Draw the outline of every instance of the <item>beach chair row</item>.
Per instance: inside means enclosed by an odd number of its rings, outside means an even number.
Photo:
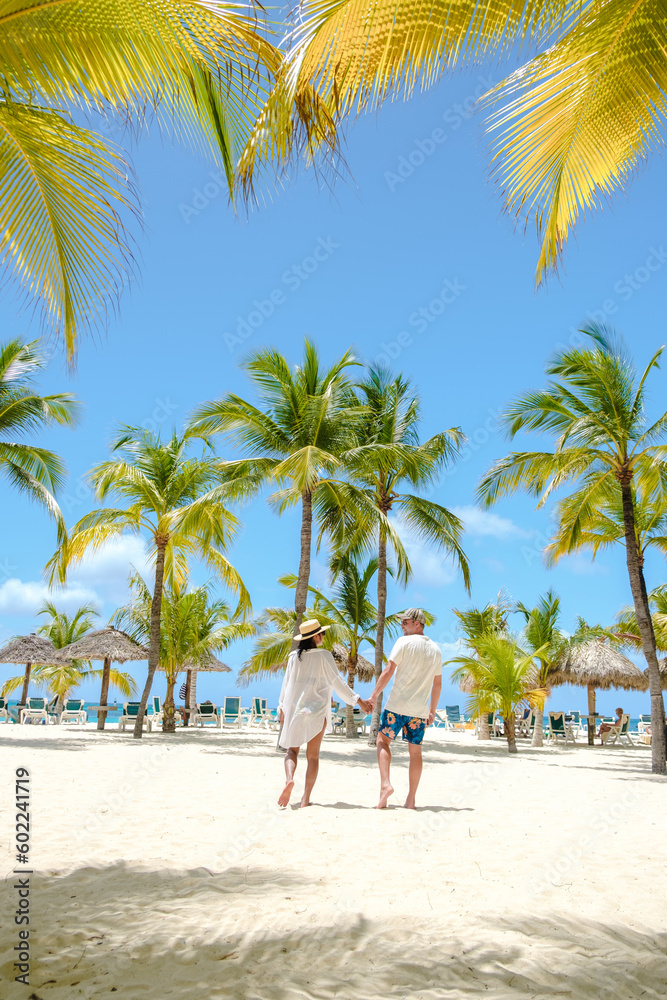
[[[227,727],[241,729],[253,726],[274,730],[279,726],[277,713],[267,708],[267,699],[253,698],[251,708],[242,708],[239,697],[226,697],[223,704],[219,707],[214,703],[209,701],[196,704],[195,709],[187,711],[190,726],[220,728]],[[119,730],[124,731],[129,723],[134,727],[138,714],[140,702],[125,702],[118,723]],[[162,724],[164,716],[160,698],[153,697],[153,714],[144,716],[143,724],[149,732]],[[175,722],[182,723],[186,712],[183,708],[175,711]]]
[[[61,710],[56,710],[57,698],[48,703],[46,698],[41,697],[29,698],[26,706],[20,705],[10,706],[8,700],[0,697],[0,719],[4,719],[6,723],[13,722],[24,724],[36,723],[41,724],[73,722],[79,724],[86,724],[88,715],[84,709],[84,699],[67,699]]]

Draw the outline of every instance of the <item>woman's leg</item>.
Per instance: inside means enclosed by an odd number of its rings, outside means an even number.
[[[286,783],[278,801],[279,806],[287,806],[294,786],[294,776],[298,760],[299,748],[289,748],[285,754],[284,763],[286,779]]]
[[[306,752],[307,760],[307,767],[304,792],[301,802],[301,806],[305,807],[310,805],[310,796],[318,775],[320,746],[326,729],[326,721],[325,719],[321,732],[307,743],[307,748]]]

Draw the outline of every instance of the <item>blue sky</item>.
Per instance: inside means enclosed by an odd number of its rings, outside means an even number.
[[[497,414],[517,392],[542,383],[545,360],[589,318],[603,319],[618,326],[640,363],[663,341],[664,272],[667,256],[663,203],[666,167],[657,157],[634,181],[629,194],[582,224],[567,247],[562,275],[535,291],[536,238],[505,217],[489,176],[482,121],[465,110],[499,75],[485,69],[446,80],[427,93],[356,121],[349,129],[345,156],[350,174],[327,190],[305,169],[248,218],[235,216],[210,164],[156,136],[142,139],[133,154],[145,215],[139,279],[124,297],[107,333],[81,345],[76,373],[71,377],[57,351],[42,382],[43,389],[75,391],[86,409],[76,431],[53,429],[40,440],[65,456],[71,479],[60,500],[69,524],[89,510],[90,498],[81,476],[104,456],[116,423],[143,424],[166,431],[183,422],[196,403],[230,391],[249,392],[238,362],[246,350],[273,344],[296,362],[307,334],[330,361],[352,345],[363,359],[386,359],[416,382],[423,400],[423,435],[460,425],[470,443],[432,496],[464,516],[476,605],[493,599],[500,589],[529,605],[550,585],[562,596],[565,628],[574,628],[576,615],[606,623],[630,597],[621,547],[593,563],[582,554],[546,571],[539,552],[549,534],[549,514],[522,497],[502,502],[490,513],[474,509],[474,490],[481,473],[509,447],[498,430]],[[5,530],[0,562],[0,640],[35,629],[34,610],[45,594],[41,572],[55,545],[54,528],[42,512],[3,487]],[[298,522],[293,514],[277,519],[259,499],[242,512],[244,530],[232,555],[250,590],[256,609],[290,600],[275,579],[297,568]],[[412,543],[414,579],[405,592],[390,590],[390,611],[421,603],[438,615],[431,634],[449,654],[457,637],[451,609],[469,604],[459,577],[436,556]],[[129,538],[73,575],[69,593],[56,598],[67,609],[86,599],[96,600],[104,621],[124,597],[128,567],[143,562],[141,546]],[[0,307],[4,336],[37,336],[39,328],[4,289]],[[607,713],[620,704],[636,713],[648,710],[648,695],[601,692],[598,704]],[[199,693],[216,701],[235,691],[232,674],[201,679]],[[552,707],[585,707],[585,690],[555,691]],[[665,581],[662,560],[651,557],[646,570],[649,588]],[[651,407],[664,407],[665,373],[653,377]],[[279,684],[260,682],[247,693],[264,693],[274,705]],[[235,669],[242,664],[249,646],[237,645],[225,657]],[[315,559],[313,578],[319,586],[327,581],[324,554]],[[442,703],[463,703],[466,698],[446,683]],[[14,670],[0,665],[1,678]]]

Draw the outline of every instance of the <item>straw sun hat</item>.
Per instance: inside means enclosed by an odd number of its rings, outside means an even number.
[[[299,634],[294,636],[295,641],[300,642],[312,638],[316,635],[322,633],[331,627],[327,625],[322,626],[317,619],[312,619],[301,623],[299,627]]]

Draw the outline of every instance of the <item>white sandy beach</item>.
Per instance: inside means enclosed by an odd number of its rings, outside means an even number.
[[[32,794],[32,964],[30,988],[14,983],[14,811],[3,808],[1,838],[5,876],[0,953],[0,993],[4,998],[99,998],[116,992],[126,1000],[249,998],[495,998],[663,998],[667,992],[666,780],[651,776],[648,748],[522,748],[510,759],[504,742],[477,743],[472,736],[429,730],[417,813],[399,808],[407,788],[407,754],[402,747],[395,753],[393,807],[381,813],[372,809],[379,791],[374,752],[363,739],[326,738],[312,809],[274,809],[284,773],[274,734],[179,731],[172,738],[153,733],[140,742],[111,730],[2,726],[2,788],[8,805],[16,766],[30,767]],[[297,773],[297,794],[303,782],[303,762]]]

